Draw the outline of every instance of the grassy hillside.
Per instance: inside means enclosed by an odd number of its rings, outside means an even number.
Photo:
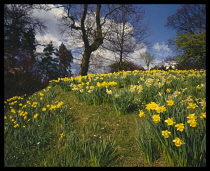
[[[52,80],[48,87],[34,94],[28,98],[16,96],[5,101],[4,132],[5,136],[4,155],[4,162],[5,166],[23,166],[46,167],[50,166],[59,167],[68,167],[72,166],[77,167],[98,167],[102,166],[113,167],[180,166],[204,166],[205,164],[205,94],[205,71],[176,71],[124,72],[110,74],[90,75],[85,77],[67,78]],[[162,130],[169,130],[170,134],[163,134]],[[175,125],[180,123],[184,123],[184,128]],[[181,138],[179,142],[172,141],[177,137]],[[160,120],[154,119],[154,115],[159,116]],[[177,123],[175,124],[170,124],[169,119]],[[193,148],[192,152],[187,152],[189,148]]]

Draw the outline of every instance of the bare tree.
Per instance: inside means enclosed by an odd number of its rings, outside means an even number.
[[[110,25],[110,30],[107,35],[106,35],[104,44],[101,46],[119,55],[119,65],[118,70],[122,70],[122,63],[123,59],[127,57],[130,53],[134,52],[136,48],[138,43],[142,43],[142,42],[148,35],[148,29],[147,25],[142,24],[141,21],[143,20],[145,12],[143,11],[141,7],[134,5],[128,5],[127,8],[118,11],[112,15],[112,19]]]
[[[126,5],[121,4],[117,5],[111,4],[102,5],[100,4],[92,5],[85,4],[81,5],[64,4],[66,5],[59,6],[57,7],[62,7],[64,8],[64,12],[61,19],[62,25],[62,32],[69,33],[76,35],[78,39],[82,40],[84,46],[82,58],[80,75],[87,75],[90,59],[91,53],[98,49],[101,44],[103,43],[104,37],[104,33],[102,29],[102,27],[106,22],[108,17],[116,11],[126,7]],[[88,19],[90,15],[94,16],[94,21]]]
[[[147,66],[147,70],[149,70],[150,63],[151,64],[154,60],[155,58],[156,57],[148,52],[147,52],[143,54],[140,54],[141,58],[146,65]]]
[[[176,30],[178,32],[176,33],[181,33],[183,34],[188,33],[195,34],[201,30],[206,30],[206,5],[204,4],[186,4],[182,5],[182,8],[178,9],[176,13],[172,15],[167,18],[167,22],[165,26]]]

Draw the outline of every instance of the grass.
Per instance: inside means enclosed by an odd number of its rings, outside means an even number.
[[[65,91],[58,86],[52,88],[54,96],[53,101],[64,101],[67,107],[65,127],[62,118],[55,119],[50,128],[45,128],[44,134],[48,135],[54,132],[50,141],[46,140],[48,144],[43,147],[35,148],[35,142],[32,146],[28,144],[28,151],[26,151],[21,155],[19,153],[17,159],[13,156],[6,156],[11,159],[6,160],[5,166],[10,166],[12,167],[17,166],[21,167],[26,166],[38,167],[45,166],[97,166],[120,167],[141,167],[150,166],[143,159],[138,149],[138,145],[135,139],[137,130],[134,119],[141,120],[135,112],[125,115],[116,115],[116,112],[113,106],[109,105],[101,105],[97,106],[91,105],[87,105],[83,102],[79,102],[74,95],[72,91]],[[95,150],[93,149],[89,149],[89,154],[85,154],[88,150],[82,152],[78,150],[80,148],[85,150],[85,147],[77,147],[77,151],[72,152],[72,148],[68,143],[75,141],[75,138],[79,141],[74,143],[85,145],[85,143],[90,143],[86,148],[98,148],[96,143],[104,143],[107,150],[113,149],[110,151],[111,157],[108,154],[108,156],[104,163],[96,160],[96,156],[90,152]],[[163,166],[163,161],[159,161],[151,166]],[[72,161],[71,155],[76,156],[77,161]],[[58,136],[58,133],[64,135],[62,138]],[[86,156],[82,158],[79,154],[82,154]],[[26,155],[22,161],[21,156]],[[10,150],[4,155],[9,155]],[[41,139],[45,135],[40,135]],[[39,140],[35,141],[38,145]],[[71,138],[75,136],[73,141]],[[61,160],[54,160],[58,158]],[[86,160],[82,161],[85,157]]]
[[[59,89],[59,96],[56,97],[61,100],[63,99],[70,99],[65,102],[69,104],[69,109],[68,114],[71,118],[70,122],[71,128],[80,138],[84,137],[84,136],[94,140],[109,136],[113,138],[115,141],[116,154],[115,155],[116,161],[113,160],[108,166],[126,167],[145,166],[147,165],[139,156],[139,152],[137,148],[135,139],[136,133],[135,121],[134,118],[139,119],[139,118],[136,112],[126,115],[119,116],[115,114],[115,110],[113,106],[108,105],[92,106],[88,106],[83,103],[85,102],[78,102],[73,95],[72,92],[65,92]]]
[[[199,117],[202,112],[205,112],[205,80],[204,76],[193,71],[186,73],[174,73],[162,72],[158,73],[154,72],[134,73],[117,73],[112,75],[81,77],[67,79],[63,81],[55,80],[51,82],[51,86],[33,94],[28,98],[15,97],[5,101],[5,108],[4,125],[5,129],[4,164],[8,167],[23,167],[27,166],[34,167],[149,167],[178,166],[181,160],[180,166],[186,165],[193,166],[205,165],[205,159],[205,119]],[[185,128],[184,132],[178,132],[174,126],[167,125],[164,120],[170,118],[175,117],[176,123],[185,123]],[[186,117],[195,111],[197,119],[193,122],[198,122],[198,126],[194,127],[190,127]],[[175,137],[175,135],[179,137],[187,143],[177,148],[172,141]],[[158,110],[161,114],[161,122],[155,123],[151,120],[151,116],[157,114]],[[145,105],[153,101],[160,105],[154,109],[150,106],[152,110],[146,110]],[[169,130],[173,134],[167,139],[161,135],[162,130]],[[168,99],[173,99],[175,104],[171,106],[166,104]],[[193,105],[197,104],[196,109],[187,108],[194,99]],[[139,117],[139,110],[146,113],[145,117]],[[202,142],[193,139],[195,133],[198,138],[202,138]],[[161,106],[167,109],[165,113],[159,111]],[[186,150],[193,146],[193,153]],[[181,154],[185,150],[185,156]],[[177,80],[176,76],[182,78]],[[196,156],[201,156],[201,160]]]

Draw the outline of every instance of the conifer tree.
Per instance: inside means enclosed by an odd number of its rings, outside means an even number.
[[[66,77],[71,76],[71,62],[73,61],[73,57],[71,53],[71,51],[67,50],[67,49],[63,42],[62,42],[60,46],[59,45],[59,49],[56,49],[55,55],[58,57],[58,62],[59,60],[58,67],[58,76],[61,77]]]
[[[41,65],[40,67],[42,71],[43,78],[49,80],[56,79],[57,77],[57,75],[58,69],[57,64],[58,66],[56,58],[53,58],[52,54],[53,56],[55,49],[51,40],[50,43],[44,48],[43,53],[44,51],[44,56],[42,58],[40,65]]]
[[[25,49],[26,52],[33,58],[35,58],[35,54],[34,54],[36,50],[35,39],[35,31],[32,29],[28,30],[27,32],[23,33],[22,44],[22,48]]]

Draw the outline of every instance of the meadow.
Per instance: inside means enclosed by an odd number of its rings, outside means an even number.
[[[150,71],[124,71],[113,73],[61,78],[55,80],[51,80],[48,87],[35,93],[31,97],[21,96],[15,96],[4,101],[4,166],[9,167],[81,167],[170,167],[187,167],[191,166],[196,167],[206,166],[206,70],[171,70],[167,71],[159,70],[152,70]]]

